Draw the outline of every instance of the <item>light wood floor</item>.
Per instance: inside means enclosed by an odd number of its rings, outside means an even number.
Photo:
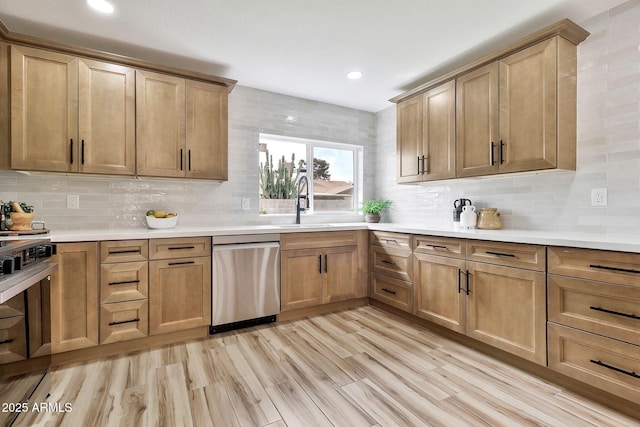
[[[114,426],[349,426],[458,426],[475,425],[498,426],[534,425],[563,426],[632,426],[640,423],[595,403],[372,307],[364,307],[303,320],[230,332],[203,340],[53,369],[46,374],[29,401],[29,405],[43,403],[72,404],[72,412],[27,412],[20,415],[14,425]],[[23,392],[24,384],[36,382],[35,376],[26,376],[0,383],[3,402],[13,392]]]

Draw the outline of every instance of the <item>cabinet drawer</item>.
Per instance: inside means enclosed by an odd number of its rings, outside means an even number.
[[[101,305],[100,322],[100,343],[103,344],[144,337],[148,335],[148,299],[139,300],[115,303]]]
[[[563,374],[634,402],[640,401],[640,346],[630,344],[555,324],[550,322],[548,326],[549,348],[549,367]]]
[[[125,241],[104,241],[100,242],[100,253],[101,263],[131,262],[134,261],[146,261],[148,258],[148,240],[127,240]]]
[[[151,239],[149,242],[149,254],[151,260],[167,259],[206,256],[210,256],[211,252],[211,239],[208,237],[202,237],[200,238],[181,238],[159,239]]]
[[[465,241],[462,239],[443,237],[429,236],[415,235],[413,238],[413,252],[444,256],[463,259],[465,256]]]
[[[546,250],[545,246],[522,244],[515,243],[493,242],[474,240],[468,240],[466,250],[467,260],[528,269],[539,271],[546,271],[546,260],[545,258]]]
[[[17,316],[0,319],[0,364],[9,363],[27,359],[26,331],[25,316]]]
[[[22,315],[23,317],[25,313],[24,298],[22,292],[0,305],[0,319],[3,318],[19,316]]]
[[[109,264],[101,264],[100,287],[100,300],[102,304],[148,298],[148,261],[136,262]]]
[[[640,286],[640,254],[585,249],[558,247],[548,247],[548,253],[549,273],[627,285]]]
[[[351,231],[317,232],[295,233],[281,234],[280,240],[281,250],[289,250],[319,248],[358,245],[358,233],[363,233],[366,241],[366,231],[360,231],[355,230]]]
[[[400,249],[411,250],[411,235],[399,233],[395,233],[379,231],[371,231],[369,235],[370,237],[370,244],[378,246],[391,247]]]
[[[412,263],[411,251],[391,248],[391,247],[370,246],[370,251],[371,267],[373,272],[407,281],[411,281]]]
[[[373,273],[371,277],[370,297],[377,300],[400,309],[407,312],[412,312],[413,300],[413,287],[411,283]]]
[[[548,320],[558,323],[631,343],[640,343],[640,288],[636,287],[597,282],[559,276],[548,275]]]

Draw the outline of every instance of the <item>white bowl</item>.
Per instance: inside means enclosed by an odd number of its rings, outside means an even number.
[[[146,221],[149,228],[154,229],[167,229],[175,227],[177,223],[178,217],[176,214],[176,216],[167,218],[157,218],[150,216],[146,216]]]

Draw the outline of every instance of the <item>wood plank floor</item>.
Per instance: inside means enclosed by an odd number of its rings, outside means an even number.
[[[52,369],[43,378],[28,403],[58,404],[59,410],[28,411],[17,417],[16,426],[301,426],[595,426],[639,426],[639,422],[429,331],[372,307],[363,307],[297,321],[262,326],[214,336],[207,339]],[[9,389],[24,394],[25,384],[34,382],[33,375],[6,380],[0,387],[3,402],[9,395]],[[66,402],[73,407],[68,413],[62,409]]]

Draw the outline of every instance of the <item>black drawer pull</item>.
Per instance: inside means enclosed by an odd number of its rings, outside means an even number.
[[[182,246],[180,247],[168,247],[168,250],[180,250],[191,249],[195,249],[195,246]]]
[[[394,239],[379,239],[383,242],[389,243],[398,244],[398,241]]]
[[[395,295],[396,295],[396,291],[393,291],[386,288],[381,288],[381,290],[390,294]]]
[[[610,369],[614,371],[619,372],[632,377],[640,379],[640,375],[639,375],[633,371],[628,371],[605,363],[599,360],[597,360],[591,359],[590,362],[603,367]]]
[[[434,245],[428,244],[424,246],[435,250],[443,250],[448,251],[448,247],[447,246],[439,245]]]
[[[600,265],[590,264],[589,267],[592,268],[601,269],[620,272],[632,273],[636,274],[640,274],[640,270],[628,269],[616,267],[604,266]]]
[[[119,254],[136,253],[140,253],[140,250],[138,249],[133,249],[129,250],[112,250],[114,251],[109,250],[109,254]]]
[[[138,322],[141,320],[138,318],[133,319],[124,321],[114,322],[110,322],[108,325],[110,326],[122,324]]]
[[[396,263],[392,261],[386,260],[381,260],[381,263],[383,263],[391,265],[396,265]]]
[[[603,312],[620,316],[628,317],[634,319],[640,320],[640,316],[633,314],[629,314],[615,311],[606,309],[599,307],[590,306],[590,309],[593,310]]]
[[[185,261],[181,262],[172,262],[168,263],[169,266],[180,265],[196,264],[195,263],[195,261]]]
[[[468,295],[470,294],[469,280],[469,276],[470,274],[469,270],[466,270],[465,274],[466,278],[466,288],[465,292],[467,296]]]
[[[488,254],[494,255],[498,256],[511,257],[515,258],[516,256],[517,255],[507,253],[503,253],[491,251],[484,251]]]
[[[14,341],[13,339],[6,339],[8,340],[0,341],[0,345],[5,344],[6,344],[10,343]]]
[[[319,260],[319,273],[322,274],[322,255],[320,255],[318,256]]]
[[[141,281],[139,280],[132,280],[130,281],[109,282],[108,285],[110,286],[114,285],[131,284],[138,283]]]

